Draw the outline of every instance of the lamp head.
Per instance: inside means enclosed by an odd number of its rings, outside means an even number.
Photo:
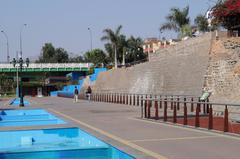
[[[26,64],[28,68],[30,62],[29,58],[26,58]]]
[[[21,56],[19,59],[19,65],[21,69],[23,66],[23,60]]]
[[[16,59],[14,57],[12,63],[15,68],[16,65]]]

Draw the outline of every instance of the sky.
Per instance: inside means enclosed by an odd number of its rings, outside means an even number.
[[[159,33],[159,28],[161,24],[165,22],[165,18],[171,7],[177,7],[182,8],[188,5],[190,6],[190,12],[191,22],[193,23],[195,17],[200,13],[205,14],[210,5],[213,5],[212,0],[0,0],[0,29],[4,31],[7,35],[9,40],[9,49],[11,59],[16,56],[16,52],[20,50],[20,31],[22,27],[22,43],[23,57],[35,58],[40,55],[41,49],[44,44],[50,42],[56,47],[61,47],[65,49],[69,52],[78,55],[82,54],[90,49],[90,33],[88,28],[91,28],[92,34],[92,40],[93,48],[99,48],[104,49],[104,43],[100,39],[103,35],[103,29],[108,28],[114,29],[119,25],[123,25],[122,33],[128,37],[131,35],[143,38],[144,39],[150,37],[162,37],[173,38],[177,35],[171,32]],[[0,61],[6,61],[7,55],[6,39],[2,33],[0,35]],[[23,24],[27,24],[27,26],[23,28]]]

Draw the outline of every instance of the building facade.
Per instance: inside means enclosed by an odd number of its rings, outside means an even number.
[[[156,38],[146,38],[148,39],[144,40],[143,49],[144,53],[148,54],[152,53],[156,53],[157,50],[162,49],[170,45],[175,45],[177,42],[177,40],[169,39],[171,40],[160,40]]]

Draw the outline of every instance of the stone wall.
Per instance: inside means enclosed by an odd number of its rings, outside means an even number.
[[[173,94],[194,95],[198,96],[201,94],[204,83],[204,76],[206,75],[206,71],[208,67],[209,55],[211,43],[211,34],[209,33],[197,38],[192,38],[185,41],[181,42],[175,46],[160,50],[155,54],[150,54],[150,61],[145,63],[139,64],[129,68],[124,68],[112,70],[102,73],[100,75],[95,84],[94,89],[96,91],[106,91],[119,92],[134,93]]]
[[[206,84],[212,93],[211,100],[216,102],[239,103],[240,101],[240,90],[239,92],[240,84],[240,38],[221,38],[223,39],[216,41],[216,39],[213,43],[213,45],[211,53],[211,58],[209,63],[208,72],[206,78]]]

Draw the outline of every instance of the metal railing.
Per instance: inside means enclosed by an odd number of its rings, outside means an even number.
[[[219,107],[223,110],[223,115],[219,115],[223,118],[221,125],[224,132],[229,132],[229,107],[240,108],[240,104],[222,103],[217,103],[211,102],[207,99],[204,101],[200,101],[200,97],[196,96],[186,95],[169,95],[155,94],[157,95],[149,94],[139,94],[117,93],[94,93],[90,96],[92,101],[101,102],[107,102],[112,103],[129,105],[136,106],[140,106],[141,110],[141,118],[156,120],[163,120],[163,122],[168,122],[177,123],[180,119],[183,125],[189,125],[189,119],[194,119],[194,125],[191,126],[200,127],[201,123],[201,119],[203,118],[207,119],[207,127],[209,130],[214,129],[214,119],[215,121],[213,109],[215,107]],[[82,99],[87,99],[83,94],[79,97]],[[162,115],[159,115],[161,111]]]
[[[92,64],[90,63],[30,63],[28,68],[41,68],[39,69],[44,68],[87,68],[92,67]],[[12,64],[4,63],[0,63],[0,68],[14,68]]]

